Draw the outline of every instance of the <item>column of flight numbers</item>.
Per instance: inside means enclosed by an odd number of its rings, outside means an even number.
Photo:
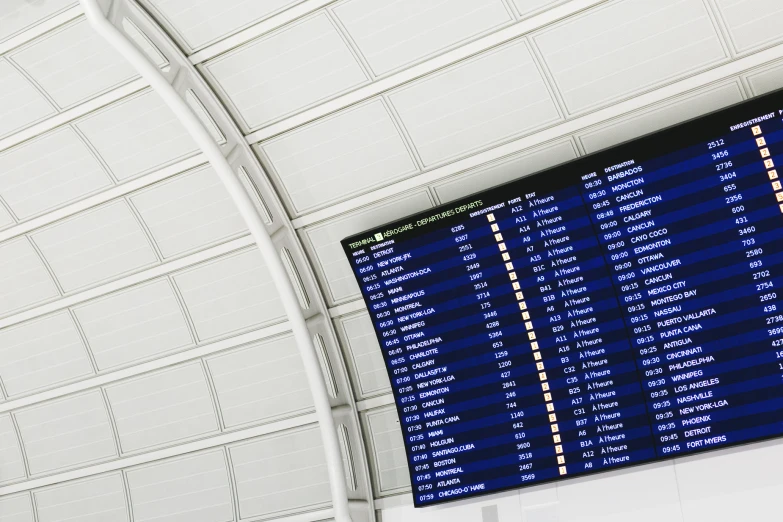
[[[567,469],[559,432],[559,428],[551,391],[538,343],[528,307],[510,256],[499,227],[495,222],[494,214],[488,214],[487,218],[502,256],[519,309],[533,355],[541,384],[543,398],[545,402],[549,422],[554,442],[559,475],[567,475]]]

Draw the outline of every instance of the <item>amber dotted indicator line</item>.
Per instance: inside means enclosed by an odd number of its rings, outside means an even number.
[[[758,136],[756,139],[756,143],[759,148],[761,156],[764,161],[765,168],[768,170],[768,176],[771,181],[777,202],[782,213],[783,213],[783,186],[778,178],[778,174],[774,167],[775,167],[774,162],[770,156],[770,152],[766,145],[766,141],[762,134],[762,130],[760,126],[756,126],[752,128],[753,136]]]
[[[550,387],[534,329],[520,284],[501,232],[493,214],[489,213],[487,217],[507,270],[524,323],[531,346],[541,384],[556,451],[559,474],[564,476],[567,472],[559,430]]]

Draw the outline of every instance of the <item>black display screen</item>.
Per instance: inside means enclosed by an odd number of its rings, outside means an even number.
[[[342,243],[361,288],[388,369],[405,442],[415,505],[420,506],[616,468],[783,435],[783,188],[775,165],[783,166],[783,92],[780,91],[346,239]]]

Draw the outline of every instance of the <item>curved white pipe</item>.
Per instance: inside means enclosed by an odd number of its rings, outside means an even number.
[[[92,28],[121,54],[139,73],[162,98],[175,114],[206,156],[236,205],[267,264],[287,315],[301,356],[312,393],[326,457],[335,521],[340,522],[351,522],[342,458],[335,425],[324,379],[310,333],[291,282],[268,232],[251,199],[212,137],[189,107],[155,65],[106,18],[97,0],[79,0]]]

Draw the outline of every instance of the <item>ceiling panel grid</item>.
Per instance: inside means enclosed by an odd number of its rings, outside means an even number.
[[[228,2],[221,0],[205,0],[195,3],[189,0],[140,0],[140,3],[149,9],[188,54],[205,47],[250,26],[303,2],[305,0],[268,0],[261,2],[254,0],[235,0]]]
[[[0,291],[0,316],[5,316],[22,309],[49,301],[61,295],[49,271],[27,237],[22,237],[0,244]]]
[[[114,291],[102,296],[65,308],[51,315],[14,323],[13,316],[7,319],[13,326],[0,330],[0,338],[9,343],[2,348],[7,352],[0,368],[0,378],[8,378],[12,398],[29,395],[45,388],[83,380],[93,375],[92,360],[96,372],[104,373],[159,358],[209,342],[280,323],[284,319],[276,302],[278,298],[257,251],[245,249],[215,260],[209,260],[177,272]],[[197,341],[191,323],[211,336]],[[31,351],[47,355],[45,360],[30,356]],[[40,327],[53,328],[42,335]],[[184,292],[176,285],[184,282]],[[230,275],[226,276],[221,270],[225,267]],[[86,345],[86,356],[80,351]]]
[[[30,237],[51,267],[55,276],[65,292],[69,293],[108,281],[157,264],[159,260],[148,237],[126,202],[122,200],[116,200],[103,206],[84,212],[38,231],[33,232]]]
[[[3,42],[53,17],[78,4],[78,0],[49,0],[45,2],[31,2],[27,0],[5,0],[3,12],[0,16],[0,42]]]
[[[36,522],[34,511],[30,494],[26,492],[21,494],[0,497],[0,522]]]
[[[23,221],[58,208],[111,187],[114,183],[101,164],[81,138],[70,126],[64,126],[42,136],[0,153],[0,195],[7,204],[17,220]]]
[[[84,18],[80,18],[59,28],[8,54],[8,59],[14,63],[62,110],[66,109],[119,86],[137,77],[137,72],[95,33]]]
[[[745,75],[744,78],[748,84],[750,93],[754,96],[759,96],[767,93],[779,88],[783,87],[783,61],[779,61]]]
[[[132,287],[74,307],[73,313],[83,331],[99,371],[103,372],[117,369],[158,357],[193,346],[195,342],[191,335],[187,320],[170,280],[164,277],[139,286]]]
[[[313,399],[304,370],[303,364],[291,335],[286,335],[247,347],[243,347],[205,359],[216,391],[216,398],[226,429],[234,429],[261,422],[269,422],[313,411]]]
[[[56,114],[57,110],[46,98],[23,74],[4,58],[0,56],[0,137],[5,137],[18,130],[36,123]]]
[[[234,520],[234,514],[228,468],[223,449],[214,449],[205,452],[135,468],[126,472],[134,522],[150,522],[156,520],[164,520],[168,522],[228,522]]]
[[[173,276],[174,281],[181,294],[195,328],[200,341],[236,334],[284,320],[281,303],[270,274],[259,251],[255,248],[206,263]]]
[[[570,115],[596,109],[727,61],[729,56],[710,12],[702,0],[615,0],[535,33],[532,39]]]
[[[86,116],[75,123],[75,127],[95,149],[117,180],[121,182],[138,177],[163,168],[197,153],[198,148],[171,111],[156,93],[147,90]]]
[[[33,477],[107,461],[118,457],[116,442],[105,402],[100,390],[92,390],[87,392],[21,409],[12,413],[17,424],[30,472]]]
[[[527,42],[523,39],[425,78],[390,94],[389,98],[399,115],[425,165],[431,166],[492,145],[519,134],[528,133],[561,120],[562,118],[528,47]]]
[[[214,402],[204,369],[200,361],[195,361],[169,369],[159,371],[105,387],[109,405],[116,424],[122,455],[180,443],[218,433],[220,429]]]
[[[482,2],[467,0],[442,0],[427,2],[419,0],[346,0],[329,8],[336,16],[346,33],[371,68],[375,76],[383,76],[440,52],[444,51],[481,36],[513,22],[512,17],[501,0],[490,0]]]
[[[6,397],[13,398],[71,382],[84,379],[95,374],[91,360],[76,323],[66,310],[0,331],[0,377]]]
[[[211,167],[204,167],[193,172],[182,175],[144,190],[129,197],[130,201],[149,230],[164,259],[187,254],[213,244],[248,234],[247,228],[224,187]]]
[[[233,446],[229,451],[236,483],[240,520],[273,518],[291,514],[304,509],[313,510],[325,507],[330,504],[329,484],[321,439],[317,428],[307,427]]]
[[[11,416],[6,413],[0,416],[0,483],[5,484],[17,482],[23,480],[27,477],[27,469],[22,447],[21,447],[14,422]]]
[[[264,143],[257,150],[270,173],[276,180],[294,215],[308,212],[349,198],[354,194],[392,183],[418,172],[417,165],[384,102],[378,98]]]
[[[726,27],[731,45],[734,52],[740,55],[747,54],[778,43],[783,42],[783,36],[777,28],[776,19],[783,15],[783,6],[776,0],[714,0],[717,11]]]
[[[322,12],[290,25],[280,30],[208,62],[202,66],[201,70],[245,131],[249,131],[325,100],[368,82],[369,78],[337,29],[326,14]]]
[[[65,520],[75,520],[79,522],[131,522],[126,502],[125,485],[121,473],[112,473],[82,480],[73,481],[34,491],[33,495],[39,522],[59,522]],[[0,520],[5,521],[0,515]]]

